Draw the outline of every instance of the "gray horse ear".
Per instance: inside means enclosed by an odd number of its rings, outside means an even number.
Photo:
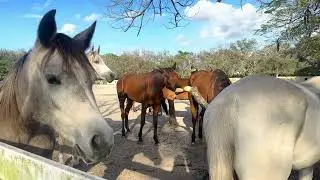
[[[100,53],[100,44],[98,47],[97,53],[98,52],[99,55]]]
[[[89,47],[95,30],[96,24],[96,20],[90,27],[76,35],[73,39],[79,43],[81,49],[84,51]]]
[[[57,30],[57,28],[55,18],[56,10],[54,9],[45,14],[41,20],[39,24],[37,38],[43,46],[48,47],[50,47],[52,38],[56,34]]]

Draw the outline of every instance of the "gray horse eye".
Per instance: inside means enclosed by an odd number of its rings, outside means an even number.
[[[46,78],[48,83],[51,84],[56,85],[60,85],[61,84],[61,80],[59,79],[60,78],[55,75],[47,75]]]

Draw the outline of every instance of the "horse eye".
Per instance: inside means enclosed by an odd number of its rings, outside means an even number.
[[[60,85],[61,84],[61,80],[55,75],[49,75],[45,78],[47,78],[47,82],[50,84],[56,85]]]
[[[99,61],[97,60],[93,62],[96,64],[99,64]]]

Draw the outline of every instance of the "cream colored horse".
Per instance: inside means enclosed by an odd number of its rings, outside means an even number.
[[[111,71],[109,67],[107,66],[106,65],[103,59],[100,55],[100,45],[96,51],[94,48],[94,46],[93,45],[91,49],[87,54],[87,56],[90,63],[95,71],[96,76],[96,80],[105,80],[110,83],[111,82],[115,79],[115,73]],[[68,146],[68,144],[64,139],[59,136],[58,135],[57,139],[59,146],[59,148],[58,161],[63,164],[65,163],[64,160],[63,152],[68,152],[68,149],[70,148],[63,148],[64,146]],[[79,157],[77,156],[73,156],[72,155],[71,160],[68,164],[69,166],[73,166],[79,164]]]
[[[311,180],[313,176],[313,165],[320,160],[320,91],[319,87],[320,78],[316,77],[301,83],[278,79],[273,77],[265,76],[249,76],[238,81],[226,88],[209,104],[204,116],[204,132],[208,148],[207,153],[208,158],[210,179],[219,180],[232,180],[234,170],[240,180],[286,180],[289,176],[292,169],[298,170],[300,180]]]
[[[87,54],[88,59],[90,63],[93,67],[96,72],[97,76],[97,80],[107,80],[108,83],[112,82],[115,78],[115,73],[110,70],[110,69],[105,63],[103,59],[100,55],[100,45],[97,50],[94,50],[94,46],[92,46],[92,48]]]
[[[113,131],[110,126],[106,123],[99,110],[92,92],[92,87],[94,80],[94,70],[90,64],[85,54],[85,50],[89,47],[95,29],[96,21],[90,27],[73,38],[61,33],[57,33],[57,29],[55,19],[56,10],[51,10],[43,16],[40,22],[37,33],[37,39],[33,48],[20,59],[10,73],[4,80],[0,89],[0,141],[48,158],[51,158],[54,149],[55,141],[55,133],[59,134],[71,144],[77,154],[86,162],[98,162],[104,160],[111,150],[114,144]]]

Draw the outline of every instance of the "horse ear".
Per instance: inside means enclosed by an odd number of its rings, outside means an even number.
[[[56,10],[54,9],[45,14],[41,20],[39,24],[37,35],[37,38],[41,44],[42,45],[46,47],[50,47],[52,38],[56,34],[57,30],[55,19]]]
[[[94,45],[92,45],[91,50],[92,53],[94,50]]]
[[[100,44],[98,47],[97,53],[98,52],[99,55],[100,53]]]
[[[172,67],[173,70],[176,70],[176,61]]]
[[[73,39],[79,43],[81,49],[85,51],[90,45],[95,29],[96,25],[96,20],[90,27],[76,35]]]

